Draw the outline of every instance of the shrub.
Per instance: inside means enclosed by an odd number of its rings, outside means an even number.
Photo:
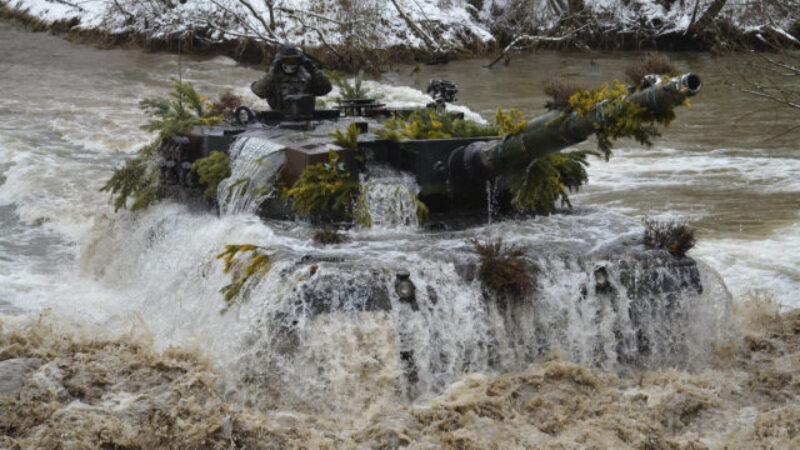
[[[675,76],[680,74],[679,70],[676,64],[671,61],[669,57],[663,54],[651,51],[641,63],[632,65],[626,68],[625,72],[634,87],[640,86],[645,75],[653,74]]]
[[[695,233],[695,229],[691,227],[683,221],[671,221],[661,222],[654,219],[644,218],[643,223],[645,228],[644,235],[644,243],[647,248],[654,249],[663,249],[667,250],[674,256],[682,257],[696,244]]]
[[[219,97],[213,103],[208,106],[209,114],[213,116],[221,116],[229,119],[233,117],[236,109],[244,103],[242,98],[240,96],[236,95],[230,91],[225,91],[219,95]]]
[[[126,162],[124,166],[115,170],[112,176],[100,190],[109,192],[117,196],[114,200],[115,211],[125,207],[128,197],[133,197],[132,211],[146,208],[157,199],[158,171],[156,165],[157,150],[166,140],[176,136],[180,132],[188,130],[199,125],[212,125],[221,122],[221,116],[212,116],[205,112],[207,99],[196,92],[192,84],[173,79],[174,91],[169,94],[169,98],[152,98],[141,100],[140,107],[152,118],[142,128],[148,131],[158,131],[158,137],[154,142],[140,149],[136,157]]]
[[[498,127],[486,126],[467,120],[454,119],[452,115],[445,112],[438,112],[432,109],[417,109],[403,119],[391,119],[385,122],[383,128],[375,132],[381,138],[398,140],[405,139],[438,139],[458,137],[498,136]]]
[[[349,173],[335,151],[329,151],[329,162],[312,165],[305,168],[293,186],[283,192],[284,199],[293,198],[292,208],[296,214],[309,217],[313,220],[350,220],[352,216],[352,203],[360,188],[359,183],[352,181]]]
[[[581,89],[578,85],[564,82],[558,79],[550,78],[545,83],[544,90],[544,94],[552,98],[544,106],[549,110],[563,110],[567,112],[571,111],[572,107],[569,101],[571,96]]]
[[[525,261],[522,257],[526,249],[512,245],[504,247],[502,238],[482,243],[474,238],[468,241],[473,245],[480,257],[480,264],[477,275],[484,286],[497,292],[507,292],[518,298],[524,298],[534,288],[534,280]]]
[[[231,175],[230,158],[226,153],[218,151],[212,151],[208,157],[197,159],[192,165],[192,170],[196,172],[200,177],[199,181],[207,186],[203,196],[208,199],[212,199],[216,197],[217,188],[220,182]]]
[[[339,100],[344,100],[367,99],[371,92],[363,86],[364,76],[363,70],[360,70],[351,84],[348,78],[340,74],[336,71],[325,71],[325,74],[329,77],[333,84],[339,88],[340,94]]]

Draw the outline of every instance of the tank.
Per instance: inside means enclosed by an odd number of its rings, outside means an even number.
[[[200,190],[201,186],[191,169],[192,163],[216,150],[231,154],[237,141],[248,138],[270,139],[282,146],[281,168],[276,177],[291,185],[309,165],[327,161],[329,150],[337,150],[354,179],[372,164],[386,165],[413,176],[419,187],[418,198],[427,205],[432,216],[484,213],[488,207],[486,191],[487,181],[502,179],[510,169],[528,166],[532,161],[582,142],[598,131],[603,123],[615,119],[620,110],[602,114],[602,103],[594,106],[595,114],[578,115],[575,111],[553,110],[530,120],[522,133],[502,139],[496,136],[465,138],[395,140],[381,139],[368,131],[381,126],[386,119],[408,116],[413,110],[388,108],[374,99],[343,101],[338,109],[309,109],[305,115],[288,115],[273,111],[253,111],[246,107],[238,107],[232,121],[218,126],[198,128],[163,143],[159,150],[161,171],[160,184],[162,195],[185,197]],[[680,104],[687,98],[696,95],[703,85],[697,75],[688,73],[631,93],[625,99],[642,106],[650,113],[657,113]],[[456,84],[446,80],[432,80],[428,89],[434,100],[427,108],[443,110],[446,102],[455,100]],[[342,148],[331,144],[330,132],[348,127],[353,122],[366,134],[359,137],[357,150]],[[274,203],[261,208],[261,215],[268,218],[289,218],[292,212]],[[508,198],[507,192],[498,192],[498,198]]]
[[[487,220],[487,184],[497,185],[510,171],[586,140],[618,112],[581,116],[571,111],[555,110],[532,119],[519,134],[502,139],[497,136],[466,138],[403,140],[381,139],[369,131],[381,126],[385,120],[410,114],[411,110],[389,108],[373,100],[344,102],[338,109],[309,111],[303,120],[270,111],[253,111],[240,106],[233,121],[215,127],[199,128],[164,143],[160,148],[161,188],[164,194],[199,198],[203,189],[191,168],[194,161],[217,150],[230,154],[233,173],[216,192],[235,191],[240,168],[271,169],[262,177],[290,185],[311,165],[328,162],[328,150],[336,150],[353,178],[374,174],[374,167],[386,167],[415,181],[417,197],[429,207],[435,232],[437,223],[446,231]],[[608,339],[597,339],[596,346],[585,358],[589,362],[604,366],[606,354],[616,363],[648,366],[682,352],[687,341],[694,339],[688,319],[699,311],[717,318],[712,300],[722,282],[709,282],[695,259],[647,248],[628,234],[602,246],[586,243],[579,248],[558,247],[544,241],[524,254],[525,263],[544,282],[560,286],[558,292],[579,311],[587,310],[586,320],[611,330]],[[281,357],[290,361],[299,335],[295,329],[297,323],[314,323],[315,318],[342,312],[336,319],[362,321],[365,315],[380,317],[390,313],[404,324],[396,325],[400,342],[410,325],[402,321],[423,318],[447,291],[431,274],[453,266],[447,282],[468,286],[477,280],[478,263],[460,254],[455,263],[365,259],[334,247],[320,254],[312,250],[296,260],[295,267],[311,267],[310,278],[289,294],[281,309],[271,312],[263,319],[271,333],[265,348],[280,341]],[[506,318],[497,330],[475,345],[487,349],[511,348],[527,364],[564,339],[561,333],[577,319],[534,295],[523,300],[485,289],[478,292],[487,312]],[[632,93],[625,98],[656,114],[678,104],[701,91],[700,77],[687,73]],[[217,202],[223,213],[250,210],[267,219],[290,219],[293,211],[277,196],[265,196],[245,207],[228,198]],[[441,363],[434,355],[401,346],[399,352],[411,392],[426,369]],[[354,123],[362,132],[354,150],[333,145],[329,132],[345,129]],[[434,80],[433,102],[426,107],[441,111],[448,99],[455,99],[455,83]],[[503,362],[488,357],[487,367],[503,369]],[[440,325],[430,318],[431,336]],[[317,264],[327,268],[316,274]],[[402,254],[402,246],[391,250]],[[438,84],[443,94],[434,91]]]

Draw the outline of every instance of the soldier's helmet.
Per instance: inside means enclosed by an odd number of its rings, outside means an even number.
[[[294,45],[290,43],[285,43],[281,45],[278,53],[273,60],[273,66],[278,69],[289,75],[296,73],[302,61],[302,52]]]

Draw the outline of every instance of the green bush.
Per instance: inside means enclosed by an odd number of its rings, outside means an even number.
[[[587,159],[588,155],[599,155],[595,152],[589,151],[573,151],[548,155],[533,162],[526,170],[511,174],[508,179],[510,189],[513,194],[512,205],[520,211],[544,215],[555,213],[557,201],[571,208],[568,192],[576,191],[589,180],[585,167],[589,165]]]
[[[352,219],[352,203],[360,189],[359,183],[352,181],[350,174],[346,169],[338,154],[333,151],[329,151],[329,162],[312,165],[305,168],[299,178],[292,187],[283,192],[284,199],[291,198],[293,211],[298,215],[309,217],[313,220],[331,221]]]
[[[360,69],[352,84],[346,76],[340,74],[336,71],[325,71],[325,74],[329,77],[333,84],[339,88],[340,94],[339,100],[347,100],[364,99],[368,98],[371,94],[369,90],[363,86],[364,76],[364,71]]]
[[[131,207],[132,211],[146,208],[157,199],[158,171],[156,166],[157,150],[166,140],[199,125],[207,126],[219,123],[223,117],[210,115],[206,111],[207,99],[196,92],[192,84],[173,79],[174,91],[169,94],[169,98],[152,98],[141,100],[140,107],[152,118],[142,128],[148,131],[157,131],[158,135],[155,141],[141,149],[135,158],[126,162],[124,166],[115,170],[111,177],[100,190],[110,192],[112,196],[116,195],[114,202],[115,211],[126,207],[128,197],[135,199]]]
[[[208,199],[212,199],[216,197],[217,188],[220,182],[231,175],[230,158],[226,153],[218,151],[212,151],[208,157],[198,159],[193,163],[192,168],[200,177],[199,181],[207,186],[203,196]]]
[[[378,137],[397,140],[406,139],[440,139],[456,137],[498,136],[498,131],[496,127],[482,125],[468,120],[454,119],[451,114],[438,112],[432,109],[417,109],[403,119],[390,119],[384,123],[383,128],[377,131]]]

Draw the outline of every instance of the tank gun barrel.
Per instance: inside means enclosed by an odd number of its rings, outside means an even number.
[[[463,176],[475,180],[484,178],[488,175],[499,175],[516,168],[529,166],[530,162],[579,143],[600,130],[604,123],[615,120],[624,112],[619,109],[608,111],[603,108],[605,101],[594,105],[595,114],[580,115],[576,112],[567,112],[560,110],[554,110],[532,119],[521,133],[508,137],[502,141],[484,142],[472,144],[457,152],[450,159],[450,175]],[[698,93],[702,86],[700,78],[695,74],[687,73],[627,95],[624,100],[643,106],[651,113],[657,114],[682,103],[685,99]]]

